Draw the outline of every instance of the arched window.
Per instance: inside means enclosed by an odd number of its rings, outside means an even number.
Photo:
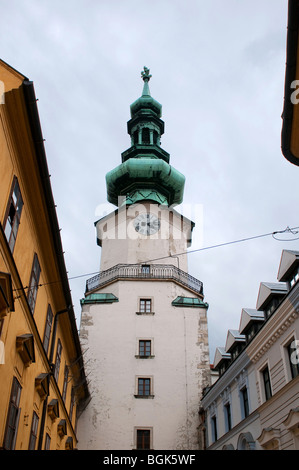
[[[255,442],[250,432],[245,432],[247,433],[241,433],[238,439],[237,449],[240,450],[255,450]]]

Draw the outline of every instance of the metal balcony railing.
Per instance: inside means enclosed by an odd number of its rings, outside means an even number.
[[[198,294],[203,295],[203,283],[185,272],[172,265],[158,264],[143,265],[139,264],[130,265],[126,264],[119,264],[102,272],[87,280],[86,285],[86,293],[87,293],[112,282],[116,280],[128,279],[151,280],[172,280],[190,289]]]

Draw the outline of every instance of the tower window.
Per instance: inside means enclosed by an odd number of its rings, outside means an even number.
[[[142,140],[143,144],[150,144],[150,132],[148,128],[144,128],[142,131]]]
[[[150,357],[151,355],[151,340],[140,340],[139,343],[139,357]]]
[[[141,270],[142,274],[150,274],[150,265],[142,265]]]
[[[138,144],[138,134],[139,136],[138,130],[136,130],[133,135],[133,141],[135,145]]]
[[[138,378],[138,396],[150,396],[151,394],[151,379],[149,378]]]
[[[151,431],[148,429],[137,429],[136,436],[136,449],[141,449],[143,450],[150,449]]]
[[[152,308],[152,303],[151,299],[140,299],[139,309],[140,313],[150,313]]]

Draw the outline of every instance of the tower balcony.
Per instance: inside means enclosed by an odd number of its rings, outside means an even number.
[[[123,280],[160,281],[172,281],[188,289],[197,295],[203,297],[203,283],[194,277],[172,265],[160,264],[119,264],[97,274],[86,281],[86,294],[118,280]]]

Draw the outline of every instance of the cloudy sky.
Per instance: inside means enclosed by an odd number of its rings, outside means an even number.
[[[165,130],[161,145],[171,156],[170,163],[186,176],[184,205],[202,209],[194,212],[195,222],[192,250],[299,226],[298,168],[284,159],[280,150],[281,114],[283,110],[287,13],[287,0],[67,0],[63,1],[51,0],[1,0],[1,58],[34,82],[52,185],[61,231],[69,277],[81,277],[69,280],[79,328],[80,316],[80,299],[84,294],[86,278],[99,269],[100,249],[96,244],[94,222],[107,207],[105,174],[121,162],[121,153],[131,146],[126,128],[130,104],[141,95],[142,87],[140,72],[144,66],[149,67],[152,75],[150,86],[152,96],[161,103]],[[299,240],[291,241],[286,233],[280,237],[289,241],[278,241],[269,236],[245,242],[195,252],[189,255],[189,273],[204,282],[205,299],[209,304],[208,314],[211,362],[214,358],[215,346],[224,346],[228,328],[238,329],[242,307],[255,308],[260,281],[276,281],[281,252],[283,248],[299,249]]]

